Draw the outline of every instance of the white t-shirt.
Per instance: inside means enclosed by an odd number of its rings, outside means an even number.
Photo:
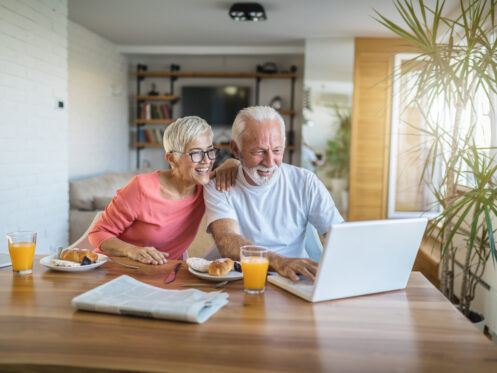
[[[309,221],[322,235],[326,233],[331,224],[342,223],[343,219],[337,209],[329,192],[315,174],[305,169],[282,163],[280,171],[269,183],[259,186],[253,186],[248,183],[240,166],[237,176],[236,185],[227,192],[220,192],[215,189],[214,179],[204,187],[204,197],[206,208],[207,228],[214,221],[227,218],[237,221],[242,235],[257,244],[265,246],[277,253],[289,257],[307,257],[304,246],[305,229]]]

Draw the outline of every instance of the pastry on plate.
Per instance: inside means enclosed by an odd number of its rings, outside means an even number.
[[[233,270],[234,266],[234,261],[229,258],[222,258],[212,261],[209,266],[208,271],[209,275],[214,276],[224,276],[232,270]]]
[[[60,260],[75,262],[81,264],[88,264],[94,263],[98,260],[98,255],[90,250],[87,250],[75,248],[73,249],[67,249],[62,251],[60,255]],[[84,263],[85,257],[88,259]]]
[[[191,257],[193,258],[188,258],[186,261],[187,265],[194,270],[200,272],[208,272],[209,265],[211,264],[211,261],[201,258],[195,257]]]

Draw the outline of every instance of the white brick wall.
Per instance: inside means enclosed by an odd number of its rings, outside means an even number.
[[[67,110],[56,110],[56,100],[67,101],[67,0],[0,0],[0,252],[7,252],[5,234],[11,231],[22,229],[38,231],[37,253],[47,253],[59,246],[67,244],[68,226]]]
[[[125,57],[117,52],[114,44],[77,24],[69,21],[68,26],[68,81],[69,113],[68,138],[69,152],[68,156],[69,164],[69,180],[79,179],[111,171],[124,171],[129,169],[129,135],[127,83],[127,65]]]

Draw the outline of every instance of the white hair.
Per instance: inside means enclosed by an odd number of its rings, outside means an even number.
[[[177,151],[184,152],[187,145],[201,135],[207,132],[211,139],[213,138],[213,133],[210,125],[202,118],[195,116],[186,116],[188,117],[179,118],[174,122],[168,126],[163,135],[163,145],[166,152]]]
[[[232,128],[232,138],[235,142],[239,150],[241,150],[241,139],[246,126],[247,121],[250,120],[258,124],[268,121],[278,120],[280,124],[282,136],[283,143],[284,145],[286,140],[285,131],[285,124],[283,119],[277,111],[271,107],[267,106],[252,106],[241,110],[237,115],[234,121]]]

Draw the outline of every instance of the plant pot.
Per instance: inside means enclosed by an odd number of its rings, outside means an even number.
[[[476,328],[477,327],[482,333],[484,332],[485,322],[486,321],[484,315],[480,313],[475,311],[471,311],[470,316],[470,320]]]
[[[484,332],[485,322],[485,318],[483,314],[477,311],[471,310],[469,316],[467,317],[470,322],[483,333]]]

